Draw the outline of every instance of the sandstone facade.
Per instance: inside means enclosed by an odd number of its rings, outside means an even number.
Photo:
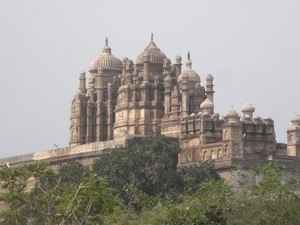
[[[216,167],[221,170],[237,166],[249,167],[275,159],[291,168],[298,168],[300,164],[300,116],[296,114],[291,117],[292,126],[287,131],[288,138],[287,145],[276,143],[274,121],[270,118],[262,118],[258,116],[254,116],[255,108],[249,103],[244,104],[241,109],[241,117],[232,107],[223,117],[214,111],[214,79],[211,74],[207,75],[204,83],[193,69],[190,53],[188,53],[184,65],[180,56],[175,56],[174,64],[158,47],[151,36],[151,40],[147,47],[138,55],[135,63],[126,57],[121,60],[113,56],[107,38],[101,54],[90,63],[88,83],[85,72],[79,73],[79,88],[72,101],[71,106],[70,146],[69,147],[8,158],[0,160],[1,164],[17,165],[37,161],[45,161],[54,166],[69,160],[78,160],[87,165],[91,165],[95,157],[99,156],[108,148],[117,148],[133,142],[138,138],[156,133],[160,133],[179,140],[182,150],[178,157],[178,166],[184,166],[194,164],[210,159],[215,161]]]
[[[107,39],[101,55],[95,58],[90,64],[89,81],[86,88],[86,81],[85,72],[81,72],[79,76],[79,89],[72,102],[71,112],[70,145],[74,146],[89,143],[117,139],[126,135],[150,135],[156,133],[178,138],[183,151],[179,155],[179,165],[183,166],[211,159],[215,160],[220,166],[230,164],[233,159],[246,160],[266,160],[277,156],[287,156],[300,157],[300,117],[294,116],[292,120],[293,125],[288,132],[289,138],[287,150],[277,150],[275,137],[274,122],[271,118],[262,118],[258,116],[253,116],[255,109],[249,102],[242,107],[242,117],[232,108],[222,117],[214,111],[214,79],[211,74],[207,75],[204,86],[199,76],[193,69],[189,52],[184,67],[180,56],[176,56],[173,64],[157,46],[152,37],[149,44],[137,57],[135,62],[125,57],[122,61],[112,55]]]

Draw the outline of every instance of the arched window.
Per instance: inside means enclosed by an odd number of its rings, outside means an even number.
[[[206,151],[204,151],[203,154],[203,161],[209,160],[208,152]]]
[[[218,159],[222,159],[223,157],[223,152],[219,147],[218,152]]]
[[[226,158],[227,156],[227,148],[225,148],[223,152],[223,158]]]
[[[217,159],[217,155],[215,150],[211,150],[211,159],[213,160]]]

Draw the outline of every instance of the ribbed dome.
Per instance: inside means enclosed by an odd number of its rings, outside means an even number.
[[[232,122],[237,123],[239,121],[240,117],[236,111],[232,108],[226,113],[225,117],[227,120],[227,122]]]
[[[206,97],[205,101],[202,102],[200,106],[200,109],[213,109],[214,108],[214,104],[207,98]]]
[[[152,63],[159,64],[163,64],[164,60],[166,57],[166,56],[156,45],[153,41],[152,39],[150,43],[144,50],[144,51],[139,54],[136,61],[136,64],[142,64],[143,62],[143,56],[148,54],[149,58],[149,62]]]
[[[90,70],[95,70],[98,68],[103,69],[107,69],[121,71],[122,69],[122,64],[121,60],[115,57],[111,54],[111,48],[109,47],[107,39],[101,55],[93,59],[91,63],[90,64]]]
[[[252,112],[252,114],[255,110],[255,109],[251,103],[246,103],[242,106],[241,111],[244,112]]]
[[[214,79],[212,75],[210,74],[208,74],[206,78],[206,81],[209,82],[213,82]]]
[[[189,80],[189,83],[200,83],[200,78],[198,74],[192,69],[192,61],[190,59],[190,55],[188,52],[188,59],[186,61],[186,67],[183,71],[178,77],[178,81],[179,83],[181,82],[183,77],[187,76]]]
[[[293,122],[300,122],[300,115],[295,113],[295,114],[291,116],[290,121]]]
[[[237,112],[232,108],[226,113],[226,117],[238,117],[239,116]]]

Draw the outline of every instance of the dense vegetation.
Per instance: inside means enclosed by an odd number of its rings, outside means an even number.
[[[270,163],[263,167],[256,168],[250,175],[256,177],[257,184],[245,184],[246,175],[237,170],[239,177],[233,186],[220,178],[213,168],[213,163],[207,162],[194,166],[177,169],[177,155],[179,151],[178,143],[157,134],[142,143],[115,150],[109,150],[100,158],[96,160],[93,168],[89,169],[77,162],[71,162],[60,166],[57,173],[42,163],[25,165],[14,168],[0,167],[0,176],[2,191],[0,195],[0,201],[4,202],[6,206],[0,213],[0,224],[130,224],[134,225],[143,224],[168,224],[172,225],[231,224],[290,224],[300,224],[300,199],[298,191],[299,179],[285,177],[283,167],[274,163]]]

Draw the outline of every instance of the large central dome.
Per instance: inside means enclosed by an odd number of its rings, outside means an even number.
[[[150,55],[149,56],[150,63],[161,64],[163,64],[163,61],[166,57],[166,55],[158,48],[153,40],[153,35],[151,35],[151,41],[149,45],[144,49],[144,51],[139,54],[136,61],[136,64],[142,64],[143,62],[143,56],[146,54]]]
[[[90,70],[103,69],[107,69],[111,70],[120,71],[122,70],[122,64],[121,60],[111,54],[111,48],[109,47],[107,38],[106,37],[105,45],[104,47],[101,55],[93,59],[91,63],[90,64]]]

